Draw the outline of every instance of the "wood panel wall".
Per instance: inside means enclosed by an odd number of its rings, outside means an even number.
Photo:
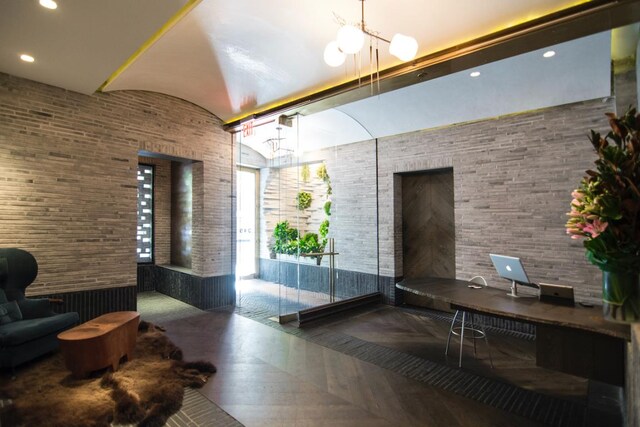
[[[403,268],[405,278],[415,278],[427,276],[449,278],[455,278],[455,236],[453,174],[451,169],[446,170],[409,174],[402,176]]]

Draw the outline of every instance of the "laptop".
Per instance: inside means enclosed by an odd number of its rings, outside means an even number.
[[[490,254],[490,257],[497,272],[498,272],[499,276],[512,281],[518,284],[538,288],[538,286],[530,281],[519,258],[508,256],[494,254]]]
[[[574,290],[572,286],[543,283],[539,283],[540,291],[540,301],[548,302],[556,304],[569,305],[574,306]]]

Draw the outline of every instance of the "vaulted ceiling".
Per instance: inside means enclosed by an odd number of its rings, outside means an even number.
[[[348,23],[360,21],[361,3],[357,0],[272,0],[199,0],[57,0],[58,8],[53,10],[42,8],[36,0],[7,0],[0,3],[0,71],[87,94],[100,90],[140,89],[166,93],[192,102],[229,121],[350,81],[358,76],[352,57],[341,67],[333,68],[323,63],[324,46],[334,38],[341,19]],[[366,26],[388,39],[398,32],[415,37],[419,42],[418,58],[461,45],[468,41],[573,7],[584,2],[573,0],[460,0],[452,3],[435,0],[369,0],[365,2]],[[389,55],[383,42],[380,46],[380,69],[398,66],[400,61]],[[361,60],[363,73],[370,71],[367,47]],[[36,59],[32,64],[19,61],[20,53],[28,53]],[[596,1],[592,4],[607,4],[618,2]],[[636,6],[638,2],[622,1]]]

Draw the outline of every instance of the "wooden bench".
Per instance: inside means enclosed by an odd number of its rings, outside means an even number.
[[[115,371],[119,368],[120,360],[125,356],[127,361],[132,359],[135,346],[139,319],[139,313],[132,311],[124,311],[105,314],[59,334],[58,338],[66,366],[76,378],[84,378],[94,371],[110,367]]]

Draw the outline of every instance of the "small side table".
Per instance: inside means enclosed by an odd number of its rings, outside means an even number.
[[[93,371],[110,367],[115,371],[119,368],[120,361],[123,356],[128,360],[132,359],[135,346],[140,313],[132,311],[124,311],[105,314],[59,334],[58,338],[66,366],[76,378],[85,378]]]

